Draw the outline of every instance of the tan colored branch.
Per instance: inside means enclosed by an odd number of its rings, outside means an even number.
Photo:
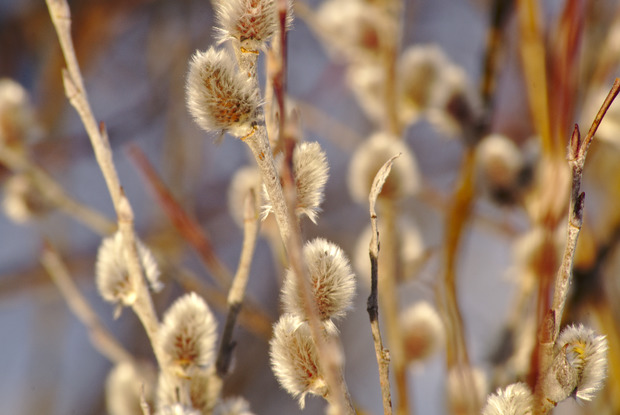
[[[128,200],[123,194],[112,156],[112,152],[104,125],[98,125],[93,114],[88,100],[71,37],[71,15],[67,0],[46,0],[50,16],[55,27],[68,69],[63,71],[63,80],[66,94],[70,102],[79,114],[89,136],[96,158],[104,177],[119,220],[119,227],[123,235],[126,250],[128,254],[128,267],[130,276],[138,290],[138,296],[133,308],[143,324],[153,346],[158,362],[162,362],[160,354],[156,346],[155,339],[159,323],[145,282],[135,244],[136,238],[133,226],[133,212]]]
[[[89,207],[78,202],[65,193],[64,189],[50,176],[45,171],[34,164],[27,158],[18,152],[6,146],[0,144],[0,162],[6,166],[14,172],[25,172],[31,175],[33,183],[50,204],[63,211],[74,219],[82,223],[95,232],[103,236],[111,234],[116,228],[116,224],[108,219],[99,212]]]

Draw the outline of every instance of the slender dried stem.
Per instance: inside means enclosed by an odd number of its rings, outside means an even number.
[[[553,360],[554,347],[560,331],[562,317],[572,279],[574,255],[579,235],[583,222],[584,199],[585,195],[581,190],[581,182],[587,153],[597,129],[609,107],[620,91],[620,79],[616,78],[614,84],[596,116],[585,138],[581,139],[579,128],[575,125],[568,148],[568,162],[571,169],[572,179],[567,228],[567,241],[561,264],[556,276],[553,299],[551,308],[546,314],[542,325],[539,342],[540,342],[539,377],[535,390],[536,402],[535,409],[537,414],[546,414],[555,406],[545,398],[548,386],[542,380],[549,369]]]
[[[18,152],[6,146],[0,144],[0,162],[15,172],[25,172],[31,176],[33,183],[50,204],[63,211],[72,218],[80,222],[95,232],[103,236],[111,234],[116,228],[116,224],[97,211],[75,200],[65,193],[64,189],[50,176],[45,171],[34,164],[26,157]]]
[[[48,243],[46,243],[40,260],[45,269],[54,283],[55,283],[70,309],[77,318],[85,325],[88,330],[90,340],[94,347],[104,356],[114,363],[129,362],[136,366],[133,356],[127,351],[105,327],[94,310],[79,290],[77,286],[71,277],[68,270],[57,251]]]
[[[140,319],[153,346],[155,354],[161,366],[162,359],[154,341],[159,324],[143,275],[135,243],[136,238],[133,226],[133,212],[127,198],[123,195],[120,183],[113,160],[112,153],[107,134],[103,123],[98,125],[90,107],[71,37],[71,15],[67,0],[46,0],[50,16],[55,27],[67,67],[63,72],[63,79],[65,92],[70,102],[78,113],[85,127],[93,148],[98,163],[102,172],[115,209],[117,214],[127,253],[129,274],[138,290],[138,296],[132,307]]]
[[[244,214],[244,237],[242,250],[237,270],[231,287],[228,296],[228,305],[229,309],[224,329],[216,362],[217,373],[220,378],[224,377],[228,372],[233,351],[236,344],[232,338],[238,315],[241,309],[243,304],[258,232],[258,225],[259,215],[255,208],[255,198],[254,191],[251,189],[245,199]]]
[[[385,415],[392,415],[391,391],[389,379],[389,367],[390,355],[388,350],[384,348],[381,335],[378,316],[379,312],[378,301],[378,266],[379,244],[379,235],[377,223],[377,215],[375,207],[378,196],[391,170],[392,163],[400,155],[395,155],[384,164],[377,173],[374,179],[369,196],[369,209],[372,232],[371,240],[369,246],[369,253],[371,265],[371,292],[367,301],[367,311],[369,316],[375,349],[376,356],[378,364],[383,407]]]

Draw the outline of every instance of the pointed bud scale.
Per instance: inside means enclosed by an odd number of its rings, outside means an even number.
[[[320,396],[325,396],[328,390],[326,382],[320,369],[316,347],[312,339],[308,324],[292,314],[283,314],[275,326],[273,337],[270,342],[270,349],[271,367],[280,385],[290,394],[299,400],[299,405],[303,409],[305,405],[305,397],[308,393]],[[326,325],[326,335],[331,336],[338,335],[334,325]]]
[[[348,178],[349,189],[353,199],[359,203],[368,203],[368,196],[374,177],[385,161],[396,154],[403,153],[394,163],[391,172],[384,185],[379,197],[394,200],[412,195],[419,189],[420,181],[417,164],[412,154],[402,140],[389,134],[380,132],[373,135],[356,149],[350,163]]]
[[[421,301],[412,305],[401,314],[400,319],[400,324],[402,336],[404,342],[405,354],[407,361],[412,362],[421,361],[427,359],[444,346],[445,336],[443,323],[434,307],[429,303],[425,301]]]
[[[129,271],[127,265],[127,258],[122,233],[118,230],[115,235],[105,238],[102,242],[98,251],[96,266],[96,283],[101,296],[107,301],[125,306],[132,305],[136,298],[137,292],[133,282],[129,276]],[[158,292],[163,286],[159,280],[159,269],[151,252],[138,240],[136,246],[142,269],[151,290]]]
[[[340,248],[336,245],[321,238],[317,238],[305,244],[303,251],[304,259],[306,264],[313,296],[321,319],[325,320],[344,316],[345,312],[351,306],[355,291],[355,278],[351,270],[348,259]],[[297,315],[304,319],[305,314],[303,304],[303,299],[299,289],[297,276],[289,268],[285,278],[282,290],[282,298],[286,312]]]
[[[325,153],[317,142],[304,142],[296,146],[293,153],[293,169],[295,180],[297,201],[296,206],[296,214],[300,216],[305,214],[315,224],[319,210],[323,199],[324,188],[328,178],[329,167]],[[263,216],[266,217],[273,209],[266,189],[264,188],[263,195],[265,199],[265,205],[263,209]]]
[[[196,123],[206,131],[217,131],[224,130],[237,137],[242,137],[250,133],[256,120],[256,111],[260,104],[258,91],[247,78],[248,77],[239,73],[231,56],[224,50],[217,51],[212,47],[205,52],[196,52],[191,60],[186,86],[186,99],[188,108]]]
[[[533,396],[528,386],[523,383],[516,383],[507,386],[505,389],[500,388],[493,394],[488,397],[485,407],[483,408],[482,415],[531,415],[533,412]]]
[[[209,367],[213,362],[215,355],[216,330],[217,324],[213,315],[204,300],[199,296],[192,292],[176,300],[165,313],[158,335],[157,341],[160,349],[166,357],[166,363],[170,365],[181,375],[187,375],[192,370],[197,368],[202,369]]]

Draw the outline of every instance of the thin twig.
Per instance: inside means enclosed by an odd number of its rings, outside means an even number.
[[[232,273],[227,267],[217,256],[210,238],[206,231],[193,219],[189,216],[183,208],[176,200],[170,191],[163,182],[152,165],[142,151],[136,145],[129,145],[128,153],[136,165],[155,194],[160,205],[173,225],[187,242],[193,247],[208,270],[218,282],[222,288],[228,288],[232,280]]]
[[[245,199],[244,214],[244,237],[242,250],[237,270],[231,287],[228,296],[228,305],[229,309],[224,329],[216,362],[217,373],[220,378],[224,377],[228,372],[233,351],[236,344],[232,338],[233,334],[233,330],[236,324],[237,317],[243,305],[250,269],[258,233],[258,227],[259,216],[255,206],[255,198],[254,191],[251,189]]]
[[[377,173],[374,179],[369,196],[369,209],[372,232],[371,240],[369,246],[369,252],[371,267],[371,292],[367,301],[367,311],[369,315],[376,356],[378,364],[384,415],[388,415],[392,414],[392,408],[390,384],[389,379],[389,364],[390,358],[389,351],[383,347],[378,317],[379,310],[378,303],[378,266],[379,244],[379,233],[377,223],[377,216],[375,207],[378,196],[391,170],[392,163],[400,154],[392,157],[383,165]]]
[[[70,309],[77,318],[85,325],[88,330],[90,340],[94,347],[104,356],[114,363],[129,362],[137,367],[133,357],[116,339],[105,327],[86,299],[79,290],[70,275],[68,270],[57,251],[48,243],[46,243],[40,261],[45,269],[54,283],[55,283]]]
[[[67,97],[80,116],[90,140],[98,163],[104,178],[119,220],[119,227],[122,231],[128,260],[128,268],[130,277],[138,291],[138,296],[132,307],[143,324],[154,349],[158,362],[162,362],[159,350],[157,350],[155,339],[159,324],[144,278],[139,260],[135,243],[136,238],[133,226],[133,213],[127,198],[122,194],[122,190],[113,160],[112,153],[104,123],[98,125],[90,106],[77,60],[71,36],[71,17],[69,5],[66,0],[46,0],[50,16],[55,27],[67,67],[63,72],[63,81]]]
[[[556,276],[552,307],[547,313],[541,328],[540,339],[539,381],[537,382],[535,394],[537,400],[535,408],[537,414],[545,414],[554,406],[545,398],[547,385],[541,381],[551,365],[553,358],[554,346],[560,331],[562,316],[567,299],[572,278],[574,255],[579,235],[583,222],[584,199],[585,195],[581,190],[581,183],[587,152],[591,144],[597,129],[609,107],[620,91],[620,79],[616,78],[614,84],[597,114],[585,138],[581,139],[579,128],[575,125],[568,148],[568,161],[572,174],[572,179],[567,228],[567,241],[561,264]]]
[[[103,236],[111,234],[116,228],[116,224],[97,211],[86,205],[82,204],[75,200],[65,193],[64,189],[47,173],[33,163],[26,157],[18,152],[4,145],[0,145],[0,162],[9,168],[14,172],[24,172],[30,175],[34,184],[39,192],[44,196],[47,202],[68,214],[72,218],[80,222],[98,234]]]

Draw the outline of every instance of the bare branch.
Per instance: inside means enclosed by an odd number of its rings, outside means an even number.
[[[569,143],[567,156],[572,175],[571,193],[567,224],[567,240],[561,264],[556,276],[552,307],[547,313],[543,322],[539,340],[540,346],[539,377],[535,390],[536,402],[536,414],[547,414],[555,405],[546,399],[548,386],[542,380],[549,369],[553,360],[554,346],[560,331],[561,322],[572,279],[574,256],[579,235],[583,224],[584,194],[581,190],[582,175],[588,149],[605,114],[611,104],[620,91],[620,80],[616,79],[607,97],[596,116],[586,137],[582,141],[579,130],[576,124]]]
[[[389,378],[389,362],[390,360],[389,351],[383,347],[378,318],[378,258],[380,246],[379,243],[379,233],[377,223],[376,205],[377,199],[388,176],[394,160],[401,155],[399,154],[390,158],[380,169],[377,173],[374,179],[369,196],[369,208],[372,232],[371,240],[369,246],[369,251],[371,266],[371,292],[367,301],[367,311],[369,316],[379,371],[381,389],[383,405],[385,415],[390,415],[392,411],[391,392]]]

